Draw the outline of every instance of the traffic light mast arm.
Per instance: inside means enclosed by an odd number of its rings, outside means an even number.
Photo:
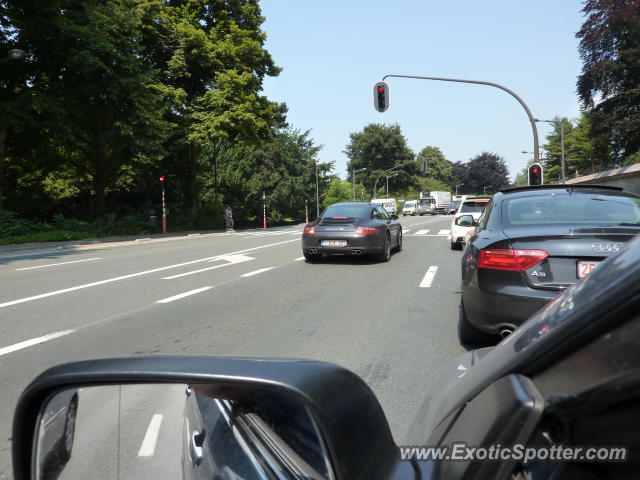
[[[474,80],[448,78],[404,75],[396,75],[390,74],[383,77],[383,81],[390,77],[395,78],[407,78],[429,80],[451,82],[477,84],[491,86],[498,88],[508,93],[512,96],[519,102],[526,112],[532,127],[534,146],[534,159],[537,163],[539,160],[539,142],[536,122],[529,108],[521,97],[507,87],[493,82]]]

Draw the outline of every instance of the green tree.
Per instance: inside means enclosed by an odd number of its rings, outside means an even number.
[[[347,180],[351,180],[351,171],[366,168],[366,171],[357,174],[357,178],[366,188],[365,192],[372,192],[376,180],[379,176],[377,194],[381,194],[386,188],[386,182],[380,175],[386,170],[395,166],[407,164],[391,172],[399,174],[389,180],[390,189],[401,189],[415,186],[418,169],[417,163],[413,162],[414,155],[407,145],[407,141],[402,133],[399,125],[388,125],[372,123],[365,126],[362,132],[350,133],[350,142],[346,147],[344,152],[349,160],[347,164],[348,174]]]
[[[634,0],[585,0],[583,9],[586,19],[576,36],[580,41],[579,50],[583,63],[582,72],[578,79],[577,90],[584,107],[588,109],[593,131],[595,163],[604,168],[619,165],[624,159],[640,150],[640,4]]]
[[[464,176],[464,186],[462,191],[466,193],[470,193],[483,194],[487,186],[487,192],[496,191],[509,185],[509,171],[503,158],[496,154],[484,152],[479,155],[471,159],[466,165]]]
[[[353,186],[351,182],[342,180],[338,178],[333,178],[328,188],[324,194],[322,201],[325,208],[330,205],[341,202],[349,202],[353,201]],[[360,200],[359,192],[365,191],[363,184],[356,183],[356,200]],[[365,197],[366,199],[366,192]]]
[[[153,54],[149,57],[151,65],[160,72],[157,90],[162,92],[167,102],[169,118],[176,132],[169,145],[177,160],[166,166],[181,177],[188,224],[193,223],[202,185],[198,178],[203,168],[203,151],[207,151],[206,160],[214,165],[213,192],[215,198],[218,192],[218,158],[226,144],[240,142],[256,145],[271,138],[275,126],[284,124],[285,107],[272,102],[260,94],[264,77],[278,75],[280,71],[264,46],[266,35],[260,27],[264,21],[257,0],[232,1],[218,0],[179,0],[168,2],[161,0],[149,0],[143,3],[147,29],[143,42]]]
[[[136,175],[145,163],[158,156],[164,127],[160,99],[153,91],[154,73],[139,61],[146,53],[139,40],[142,29],[142,17],[132,1],[125,0],[106,2],[95,0],[67,3],[54,0],[32,3],[7,0],[7,12],[21,48],[29,52],[31,74],[27,81],[32,97],[41,99],[39,106],[44,120],[31,126],[48,140],[42,150],[50,164],[44,166],[44,171],[65,170],[78,179],[83,187],[90,187],[93,194],[93,215],[104,215],[106,192]]]
[[[442,184],[446,185],[450,185],[453,173],[453,163],[447,160],[442,152],[438,147],[432,146],[424,147],[417,156],[417,160],[420,166],[426,163],[426,171],[425,176],[427,179],[436,180]],[[446,188],[448,191],[448,186]]]

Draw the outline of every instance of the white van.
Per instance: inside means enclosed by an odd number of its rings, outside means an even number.
[[[389,199],[372,199],[371,202],[372,203],[380,205],[391,215],[397,215],[397,203],[395,199],[391,198]]]
[[[403,216],[409,215],[414,216],[417,214],[418,204],[418,200],[409,200],[404,203],[402,211]]]

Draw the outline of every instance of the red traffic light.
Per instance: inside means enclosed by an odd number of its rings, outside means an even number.
[[[532,168],[532,173],[538,174],[537,173],[539,172],[538,168],[534,168],[536,167]]]
[[[377,89],[379,93],[383,93],[384,91],[384,87],[380,86],[379,85]]]
[[[164,176],[160,176],[159,179],[159,180],[162,184],[165,180],[165,177]]]

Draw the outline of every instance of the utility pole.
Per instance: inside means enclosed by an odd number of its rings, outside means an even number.
[[[317,159],[315,164],[316,170],[316,203],[317,217],[315,218],[319,218],[319,183],[318,170],[318,166]]]

